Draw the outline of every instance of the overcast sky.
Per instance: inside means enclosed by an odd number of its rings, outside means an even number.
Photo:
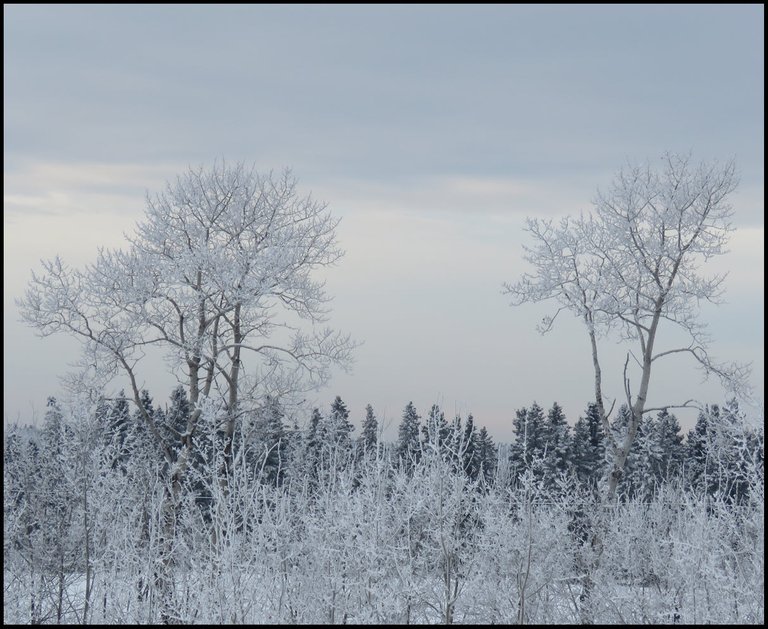
[[[352,375],[339,373],[316,400],[325,409],[337,394],[345,400],[358,427],[369,402],[393,439],[404,407],[411,399],[423,416],[435,401],[450,415],[469,412],[500,441],[511,441],[514,410],[537,401],[546,409],[558,400],[572,424],[593,396],[588,337],[577,321],[565,319],[544,338],[534,328],[547,306],[510,307],[500,287],[526,270],[521,248],[525,216],[555,217],[589,210],[598,186],[604,188],[626,160],[656,162],[663,151],[692,152],[694,160],[736,160],[741,183],[732,199],[735,212],[731,252],[714,263],[711,270],[729,270],[725,305],[703,309],[717,358],[753,362],[752,382],[759,402],[764,396],[764,5],[502,6],[90,5],[4,5],[4,420],[26,422],[43,414],[47,395],[63,395],[57,379],[77,357],[77,343],[65,337],[39,339],[21,323],[15,305],[39,260],[58,254],[75,267],[93,260],[98,246],[119,247],[144,210],[144,196],[191,165],[210,164],[216,159],[253,161],[259,170],[292,168],[302,191],[325,201],[341,222],[337,235],[347,256],[325,276],[334,299],[332,323],[362,341]],[[653,373],[649,404],[694,398],[719,403],[725,396],[716,381],[704,382],[692,363],[677,357]],[[619,396],[624,350],[612,345],[604,350],[607,398]],[[173,382],[160,363],[145,366],[145,383],[157,400],[166,400]],[[678,413],[687,428],[694,414]]]

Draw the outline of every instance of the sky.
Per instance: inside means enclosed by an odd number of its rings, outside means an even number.
[[[557,400],[572,424],[594,396],[589,339],[577,320],[564,317],[546,337],[535,332],[536,323],[553,308],[545,304],[511,307],[501,288],[528,270],[523,252],[525,216],[555,218],[590,210],[592,199],[627,161],[656,163],[663,152],[691,153],[695,161],[735,159],[741,183],[731,199],[735,211],[730,252],[711,263],[709,272],[729,271],[724,305],[702,307],[717,358],[752,363],[753,413],[761,414],[764,389],[764,5],[5,5],[4,17],[4,423],[40,421],[48,395],[64,396],[59,378],[78,357],[78,344],[68,337],[39,338],[20,321],[16,304],[39,261],[58,255],[77,268],[94,260],[98,246],[118,248],[143,214],[145,197],[188,168],[223,159],[253,163],[262,172],[292,168],[301,192],[325,201],[340,223],[337,234],[346,256],[322,275],[334,300],[331,323],[361,342],[351,374],[339,371],[313,401],[324,409],[340,394],[358,428],[369,403],[393,440],[405,405],[412,400],[423,417],[436,402],[451,416],[470,413],[499,441],[511,441],[514,411],[536,401],[547,410]],[[692,362],[676,356],[653,372],[649,405],[693,399],[719,404],[727,396],[715,380],[704,381]],[[620,397],[625,349],[611,342],[602,349],[606,398]],[[165,400],[175,382],[158,359],[143,366],[144,382],[156,399]],[[678,412],[685,429],[695,421],[695,411]]]

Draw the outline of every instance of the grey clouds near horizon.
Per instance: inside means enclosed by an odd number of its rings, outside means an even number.
[[[5,143],[4,255],[5,421],[28,420],[33,408],[40,415],[48,395],[61,395],[57,378],[75,358],[76,344],[64,338],[39,339],[20,323],[15,303],[40,260],[57,254],[76,267],[93,260],[98,246],[117,247],[143,211],[145,192],[155,192],[189,165],[245,160],[264,170],[292,167],[302,190],[326,202],[341,222],[338,234],[346,258],[325,274],[334,303],[331,324],[363,341],[352,375],[339,373],[316,401],[325,408],[340,394],[358,427],[369,402],[393,435],[405,404],[412,399],[422,414],[436,401],[450,414],[471,412],[498,440],[511,440],[514,409],[537,402],[546,408],[558,400],[572,424],[591,398],[588,343],[578,322],[566,320],[544,338],[533,329],[547,307],[510,308],[500,286],[525,271],[521,248],[525,215],[557,217],[589,210],[592,197],[626,161],[653,161],[664,151],[691,152],[695,160],[736,160],[741,182],[732,200],[735,211],[731,252],[713,263],[711,271],[729,270],[724,306],[702,305],[702,320],[710,324],[715,357],[754,363],[752,382],[761,403],[764,366],[764,30],[762,5],[635,5],[631,6],[401,5],[6,5],[4,9]],[[654,375],[651,396],[721,402],[724,395],[714,381],[703,383],[693,364],[681,360]],[[162,378],[162,362],[147,373],[147,386],[158,401],[166,399],[173,381]],[[605,359],[623,365],[621,348],[608,347]],[[607,380],[617,396],[620,378]]]

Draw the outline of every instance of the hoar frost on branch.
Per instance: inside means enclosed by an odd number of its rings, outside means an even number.
[[[645,408],[652,366],[658,359],[683,352],[691,356],[707,375],[714,374],[734,393],[747,394],[748,366],[716,363],[710,355],[705,325],[696,319],[701,301],[720,303],[725,275],[703,276],[699,271],[702,264],[723,253],[731,230],[732,209],[726,200],[737,186],[734,162],[692,165],[689,156],[663,154],[661,170],[631,165],[620,171],[607,192],[598,192],[592,213],[562,220],[557,224],[547,220],[527,219],[527,230],[533,237],[535,245],[525,248],[525,258],[535,269],[515,283],[504,284],[504,293],[511,296],[513,305],[554,299],[560,304],[554,315],[546,317],[538,328],[543,334],[551,329],[559,312],[567,309],[584,321],[590,339],[595,377],[595,399],[607,435],[611,435],[608,420],[612,408],[606,410],[597,340],[614,330],[622,341],[633,343],[636,352],[629,352],[624,368],[624,393],[633,417],[624,443],[612,442],[613,468],[609,477],[608,497],[612,499],[628,453],[643,414],[659,408]],[[686,345],[661,349],[655,347],[659,326],[666,323],[685,331],[689,341]],[[639,384],[634,395],[627,368],[631,356],[640,370]],[[667,407],[692,405],[690,399]]]
[[[121,370],[128,375],[138,399],[135,368],[146,346],[159,345],[166,349],[175,372],[183,370],[191,401],[197,405],[200,395],[218,395],[232,415],[246,390],[295,388],[301,379],[306,390],[325,383],[332,365],[349,366],[353,345],[348,336],[318,326],[326,320],[328,300],[322,282],[312,278],[312,270],[336,263],[342,255],[334,237],[337,221],[327,212],[325,204],[298,195],[295,181],[288,170],[277,177],[260,175],[241,164],[231,166],[222,163],[209,170],[191,169],[158,195],[147,198],[146,216],[139,224],[127,250],[100,251],[96,261],[82,270],[70,269],[57,258],[43,263],[44,274],[34,275],[24,299],[19,302],[24,320],[45,336],[62,330],[82,338],[90,364],[96,363],[110,377]],[[312,332],[302,329],[301,320],[309,322]],[[258,356],[260,360],[245,360],[246,354]],[[251,368],[245,383],[244,366]]]
[[[265,395],[276,398],[317,388],[326,382],[334,365],[349,369],[355,344],[349,336],[321,326],[327,319],[329,298],[312,272],[336,263],[343,254],[336,244],[337,223],[324,204],[298,194],[295,180],[288,170],[277,176],[260,174],[240,163],[233,166],[223,163],[208,169],[190,169],[155,197],[147,196],[145,215],[125,250],[100,250],[95,262],[82,270],[69,268],[58,258],[43,263],[43,273],[33,275],[24,298],[18,302],[24,320],[43,336],[65,331],[84,342],[82,364],[101,386],[119,373],[128,377],[134,401],[169,467],[168,485],[165,577],[169,576],[174,518],[206,400],[215,400],[224,418],[219,427],[224,440],[224,465],[219,474],[224,485],[231,469],[236,421]],[[187,388],[192,409],[185,430],[173,437],[163,434],[142,402],[137,368],[148,346],[162,346],[175,375]],[[161,574],[156,585],[161,592],[171,592]]]

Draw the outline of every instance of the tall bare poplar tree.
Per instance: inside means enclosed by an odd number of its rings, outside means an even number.
[[[349,366],[354,343],[346,336],[324,326],[329,298],[314,271],[337,262],[343,254],[336,244],[336,224],[325,204],[299,194],[291,172],[264,176],[240,163],[231,166],[223,163],[208,169],[190,169],[156,195],[147,197],[145,216],[124,250],[101,250],[94,263],[81,270],[67,267],[58,257],[43,263],[43,274],[34,274],[24,298],[18,301],[24,320],[44,336],[64,331],[83,341],[83,364],[92,382],[101,385],[120,373],[128,378],[134,403],[166,459],[168,472],[167,537],[173,537],[173,520],[205,406],[215,415],[224,441],[224,468],[218,471],[224,485],[232,463],[233,436],[238,418],[266,394],[275,397],[314,388],[327,381],[332,365]],[[166,351],[169,366],[188,390],[191,412],[183,432],[162,433],[141,400],[139,373],[147,346],[160,346]]]
[[[718,303],[725,274],[704,277],[699,271],[701,264],[724,252],[731,228],[732,209],[726,200],[737,186],[734,163],[691,165],[689,157],[664,154],[658,172],[649,166],[629,166],[619,172],[607,193],[598,192],[593,213],[563,220],[557,225],[547,220],[527,219],[527,230],[535,240],[524,256],[535,268],[516,282],[504,285],[504,292],[512,297],[512,305],[555,299],[558,307],[554,315],[545,317],[538,329],[542,334],[550,331],[560,311],[569,310],[584,322],[591,346],[595,400],[613,458],[605,498],[612,501],[641,418],[646,413],[660,409],[646,407],[653,366],[662,358],[686,352],[707,374],[717,374],[728,389],[742,390],[746,385],[748,368],[735,364],[718,364],[711,360],[705,326],[697,318],[700,301]],[[610,332],[617,332],[620,340],[631,344],[624,366],[624,397],[632,415],[623,442],[615,440],[608,421],[614,403],[607,409],[598,341]],[[659,326],[675,327],[687,334],[688,344],[672,347],[656,347]],[[694,400],[679,400],[663,406],[667,408],[691,405]],[[639,376],[632,380],[630,359]]]

